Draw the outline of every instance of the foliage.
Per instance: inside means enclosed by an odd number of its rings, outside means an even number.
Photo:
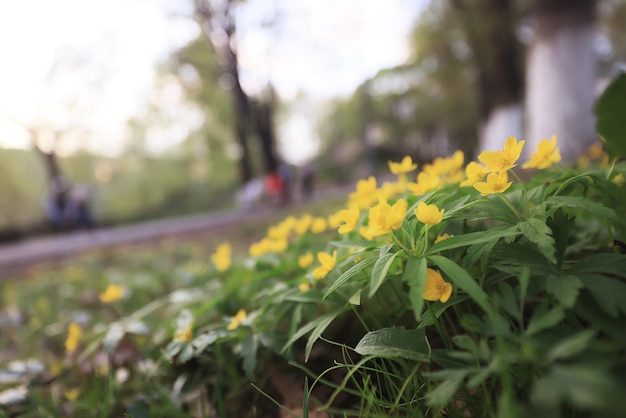
[[[146,416],[277,416],[276,407],[291,410],[294,416],[325,412],[329,416],[477,416],[623,416],[626,406],[620,394],[626,389],[626,340],[622,331],[626,312],[622,302],[626,296],[626,224],[625,163],[600,158],[591,166],[570,168],[553,165],[541,171],[520,171],[518,158],[524,143],[510,138],[503,149],[479,155],[483,174],[507,175],[512,185],[479,192],[480,175],[466,176],[462,152],[424,165],[415,178],[411,159],[392,165],[397,180],[379,185],[374,178],[359,182],[346,207],[327,216],[308,214],[292,215],[269,227],[264,237],[254,242],[211,242],[212,256],[203,249],[167,244],[156,252],[134,253],[124,267],[104,267],[91,258],[56,275],[34,270],[26,288],[11,283],[3,285],[3,351],[20,350],[23,363],[10,363],[5,370],[27,380],[27,401],[9,406],[23,416],[80,416],[84,414]],[[555,150],[548,147],[553,163]]]

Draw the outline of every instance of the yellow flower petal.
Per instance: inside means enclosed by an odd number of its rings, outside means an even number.
[[[423,294],[423,299],[430,301],[436,301],[438,300],[444,303],[448,301],[452,292],[452,285],[444,281],[443,278],[439,272],[430,268],[427,268],[427,274],[425,286]]]
[[[503,150],[493,151],[483,151],[478,157],[479,161],[484,164],[488,171],[489,172],[503,172],[515,167],[516,163],[519,158],[523,148],[525,141],[521,141],[517,142],[517,139],[513,137],[509,137],[505,142]]]
[[[391,172],[396,175],[405,174],[414,170],[417,168],[417,164],[414,164],[410,156],[405,156],[400,163],[388,161],[388,165]]]
[[[124,294],[125,290],[122,286],[115,284],[109,284],[105,290],[105,291],[99,294],[99,300],[104,303],[110,303],[118,300],[122,298]]]
[[[444,209],[439,210],[437,206],[433,204],[431,205],[424,202],[420,201],[417,208],[414,211],[415,214],[419,221],[427,225],[434,225],[439,224],[442,220]]]
[[[80,327],[77,323],[70,323],[68,327],[68,334],[65,342],[66,354],[72,354],[77,349],[80,339],[82,335],[82,331]]]
[[[487,182],[479,182],[475,183],[473,187],[480,192],[481,196],[488,196],[486,195],[501,193],[505,191],[511,186],[512,182],[508,182],[508,175],[506,171],[502,173],[492,173],[487,176]]]
[[[309,267],[312,263],[314,261],[314,257],[312,253],[308,252],[298,257],[298,264],[300,268],[305,269]]]

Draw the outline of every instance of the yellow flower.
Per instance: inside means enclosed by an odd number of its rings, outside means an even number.
[[[210,257],[216,268],[219,272],[223,272],[229,269],[231,265],[231,252],[232,252],[230,244],[224,243],[218,246],[214,254]]]
[[[73,402],[77,399],[81,392],[80,388],[77,387],[75,388],[64,391],[64,395],[67,400],[71,402]]]
[[[276,240],[269,240],[268,239],[267,244],[270,250],[276,254],[277,254],[281,253],[285,251],[288,245],[288,243],[286,239],[278,239]]]
[[[339,227],[342,223],[343,222],[340,214],[341,210],[338,211],[329,215],[327,219],[328,224],[329,228],[335,229]]]
[[[311,287],[312,287],[310,282],[303,282],[298,285],[298,287],[299,291],[304,292],[305,292],[311,289]]]
[[[334,267],[336,263],[337,252],[334,250],[332,255],[324,252],[320,252],[316,255],[321,265],[313,270],[312,274],[315,279],[321,279],[328,275],[328,274]]]
[[[358,205],[353,201],[348,209],[341,210],[337,213],[340,223],[338,231],[341,234],[345,234],[351,232],[355,229],[356,225],[359,221],[360,217],[360,211]]]
[[[79,341],[82,335],[82,331],[79,325],[75,323],[70,323],[68,327],[68,334],[65,343],[66,353],[71,355],[77,349]]]
[[[531,160],[523,164],[521,168],[531,168],[544,169],[549,167],[553,164],[559,162],[561,158],[560,154],[560,150],[556,147],[557,143],[557,139],[556,135],[553,135],[550,141],[544,139],[538,143],[538,151],[531,156]]]
[[[236,315],[232,317],[230,322],[227,327],[227,330],[233,330],[239,327],[243,321],[247,318],[247,314],[245,310],[241,309],[236,313]]]
[[[578,167],[584,169],[589,167],[591,162],[590,158],[586,155],[580,155],[582,156],[578,157],[577,162]]]
[[[488,172],[495,172],[502,173],[514,167],[521,154],[525,141],[517,142],[516,137],[509,137],[506,141],[503,150],[493,151],[484,151],[480,153],[478,157],[479,161],[485,165]]]
[[[368,223],[368,234],[373,237],[383,235],[389,232],[393,229],[395,230],[400,228],[405,217],[408,205],[405,199],[400,199],[391,206],[383,199],[380,199],[379,204],[376,206],[371,208],[369,212]]]
[[[596,142],[588,147],[586,152],[590,159],[598,160],[601,159],[604,155],[603,145],[599,142]]]
[[[485,167],[473,161],[467,164],[465,171],[467,179],[460,183],[461,187],[473,186],[477,182],[481,181],[487,173]]]
[[[370,233],[368,228],[367,228],[363,226],[359,228],[359,234],[365,239],[369,241],[370,241],[376,237]]]
[[[506,171],[501,173],[492,173],[487,176],[487,182],[479,182],[475,183],[473,187],[480,192],[481,196],[488,196],[486,195],[501,193],[508,189],[513,182],[508,182],[508,175]]]
[[[427,225],[434,225],[439,224],[442,220],[444,209],[439,209],[436,205],[432,204],[427,204],[422,201],[420,201],[417,208],[414,211],[416,216],[419,221]]]
[[[122,286],[115,284],[109,284],[105,290],[105,291],[99,294],[99,300],[104,303],[110,303],[120,299],[123,297],[125,290]]]
[[[454,235],[449,234],[445,233],[441,235],[440,235],[435,239],[434,244],[436,244],[446,239],[453,237]]]
[[[388,160],[388,164],[390,171],[394,174],[399,175],[409,173],[417,168],[417,164],[414,164],[410,156],[405,156],[400,163],[393,162]]]
[[[296,222],[294,226],[294,231],[295,229],[296,234],[301,235],[305,234],[309,229],[313,221],[313,217],[309,214],[305,214],[298,220]]]
[[[317,234],[323,233],[327,228],[327,223],[325,218],[319,217],[315,217],[312,222],[310,229],[312,233]]]
[[[423,171],[418,174],[417,179],[417,183],[410,183],[406,186],[413,194],[417,195],[421,195],[429,192],[439,187],[440,181],[440,176],[427,172]]]
[[[309,267],[312,263],[314,261],[314,257],[312,253],[308,252],[298,257],[298,264],[300,268],[305,269]]]
[[[249,248],[249,254],[254,257],[262,256],[263,255],[269,252],[271,248],[270,241],[269,239],[265,238],[262,239],[262,240],[256,243],[251,244]]]
[[[182,331],[178,332],[175,336],[173,340],[175,342],[187,342],[191,341],[193,337],[192,328],[192,322],[189,322]]]
[[[349,197],[350,202],[356,202],[360,208],[366,208],[373,204],[378,199],[377,194],[377,185],[376,178],[370,175],[366,180],[362,179],[357,182],[356,187],[356,191],[351,193]]]
[[[612,180],[613,183],[619,186],[620,186],[624,185],[625,181],[624,173],[618,173]]]
[[[444,281],[443,278],[439,272],[430,268],[427,268],[427,274],[425,286],[423,294],[423,299],[430,301],[436,301],[438,300],[444,303],[448,301],[452,292],[452,285]]]

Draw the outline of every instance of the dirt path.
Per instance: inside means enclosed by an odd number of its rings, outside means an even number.
[[[68,258],[84,251],[127,244],[134,244],[158,240],[166,237],[203,234],[234,226],[244,221],[249,222],[259,221],[286,213],[310,203],[306,202],[295,202],[291,205],[284,207],[265,206],[251,210],[238,210],[151,221],[133,225],[74,232],[60,235],[27,239],[14,243],[0,245],[0,280],[4,279],[23,271],[34,264],[42,262],[56,261]],[[315,201],[345,195],[349,189],[344,187],[334,187],[317,194]]]

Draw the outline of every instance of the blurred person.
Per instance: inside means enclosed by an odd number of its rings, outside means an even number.
[[[68,227],[70,215],[69,214],[69,185],[63,176],[55,176],[51,181],[50,190],[50,194],[47,198],[45,204],[45,211],[49,221],[54,231],[59,231]]]
[[[314,161],[310,160],[303,165],[301,169],[301,190],[303,198],[307,199],[312,197],[314,189],[314,180],[316,172],[316,167]]]
[[[293,175],[291,167],[287,163],[283,162],[278,166],[278,176],[280,179],[280,204],[287,204],[291,200],[292,188],[292,183]]]
[[[91,209],[91,199],[89,187],[86,185],[82,184],[73,187],[70,196],[70,203],[69,207],[70,211],[70,219],[72,227],[91,229],[94,225]]]

